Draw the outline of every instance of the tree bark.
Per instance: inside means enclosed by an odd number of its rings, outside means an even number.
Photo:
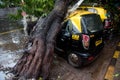
[[[73,0],[57,0],[55,4],[54,8],[50,13],[44,20],[42,24],[38,21],[38,22],[35,27],[36,27],[32,36],[32,46],[30,50],[29,49],[28,54],[24,54],[22,57],[14,67],[13,69],[15,74],[16,74],[16,76],[20,78],[23,77],[26,79],[35,78],[33,79],[38,79],[40,76],[44,78],[42,79],[44,80],[48,78],[51,65],[53,59],[54,51],[56,36],[59,31],[61,28],[61,24],[64,19],[65,15],[67,12],[68,4]]]

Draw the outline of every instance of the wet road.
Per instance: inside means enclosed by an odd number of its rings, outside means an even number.
[[[24,41],[23,42],[24,35],[22,29],[23,27],[17,24],[17,22],[11,22],[7,20],[3,19],[0,19],[0,80],[5,80],[6,74],[8,73],[9,69],[15,65],[17,61],[21,56],[23,51],[23,47]]]
[[[68,64],[67,63],[67,62],[60,58],[55,58],[51,73],[50,78],[50,80],[54,80],[58,79],[63,80],[105,80],[105,75],[111,60],[113,55],[116,48],[116,46],[118,42],[119,38],[115,37],[114,38],[110,40],[105,43],[105,47],[103,49],[100,53],[100,55],[93,63],[82,68],[77,69],[72,67]]]
[[[79,68],[79,69],[74,68],[68,64],[65,60],[57,56],[54,57],[54,59],[51,71],[50,70],[50,75],[49,79],[52,80],[104,80],[105,74],[106,72],[112,57],[115,49],[118,42],[119,37],[113,37],[113,38],[105,43],[105,47],[103,49],[100,53],[100,55],[92,64],[88,65],[83,68]],[[1,23],[1,19],[0,21],[0,80],[5,80],[6,77],[9,77],[5,75],[8,73],[9,69],[10,68],[14,66],[18,60],[22,55],[24,44],[24,34],[22,30],[22,27],[18,26],[16,23],[12,24],[11,22],[6,22],[5,24]]]

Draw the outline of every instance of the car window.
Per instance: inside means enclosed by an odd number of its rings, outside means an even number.
[[[88,32],[86,27],[84,26],[86,26],[84,21],[83,20],[82,18],[81,20],[81,25],[82,33],[86,33],[87,35]]]
[[[66,27],[66,31],[67,31],[73,34],[80,33],[73,23],[72,24],[71,20],[69,20]]]
[[[82,21],[83,19],[82,25],[86,27],[88,31],[92,32],[96,32],[102,30],[103,30],[103,26],[102,21],[99,15],[95,14],[88,14],[90,15],[86,15],[82,16]],[[84,23],[83,24],[83,22],[84,22]]]
[[[68,21],[67,21],[63,23],[62,24],[62,29],[65,29],[68,23]]]

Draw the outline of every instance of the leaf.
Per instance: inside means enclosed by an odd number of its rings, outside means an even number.
[[[43,9],[41,8],[38,8],[34,10],[38,11],[43,12]]]
[[[41,76],[39,79],[39,80],[43,80]]]
[[[113,75],[115,77],[116,77],[120,76],[120,74],[118,73]]]

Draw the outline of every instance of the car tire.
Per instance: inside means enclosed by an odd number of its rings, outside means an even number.
[[[82,61],[81,57],[77,54],[73,52],[70,52],[68,55],[68,63],[74,67],[79,68],[77,67],[81,67],[82,63]]]

